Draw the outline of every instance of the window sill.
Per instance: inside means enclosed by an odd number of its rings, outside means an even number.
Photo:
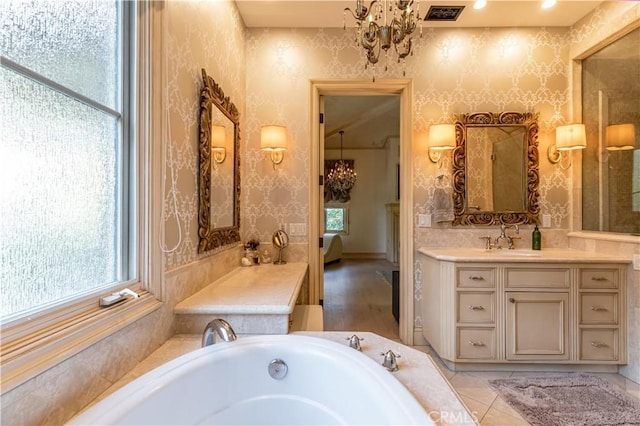
[[[109,308],[101,308],[97,306],[70,319],[52,324],[43,323],[37,332],[33,332],[26,336],[2,345],[0,353],[0,366],[2,370],[2,394],[9,391],[121,329],[160,308],[163,304],[150,293],[143,293],[139,299],[132,299]],[[6,340],[6,333],[11,335],[11,330],[2,330]]]

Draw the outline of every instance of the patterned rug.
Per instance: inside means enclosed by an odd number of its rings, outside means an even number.
[[[640,401],[629,395],[606,380],[596,376],[584,374],[574,374],[576,375],[529,377],[490,380],[489,382],[505,401],[521,414],[526,421],[535,426],[558,426],[633,425],[640,425]]]

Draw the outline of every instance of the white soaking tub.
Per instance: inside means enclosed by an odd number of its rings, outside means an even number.
[[[266,335],[239,338],[236,342],[224,342],[194,351],[173,360],[140,377],[107,397],[73,419],[70,424],[77,425],[116,424],[175,425],[204,424],[269,425],[338,424],[418,424],[433,425],[434,423],[412,394],[382,366],[363,354],[346,346],[320,338],[296,335]],[[270,364],[275,360],[282,360],[274,364],[270,373]]]

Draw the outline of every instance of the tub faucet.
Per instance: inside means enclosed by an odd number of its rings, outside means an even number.
[[[213,345],[218,341],[218,338],[226,342],[231,342],[236,340],[237,336],[228,322],[223,319],[218,318],[213,320],[208,323],[203,333],[202,340],[202,347]]]
[[[397,371],[399,369],[397,361],[397,357],[398,358],[402,357],[398,354],[395,354],[392,350],[388,350],[385,354],[383,351],[380,355],[385,357],[384,358],[382,364],[388,371],[393,372]]]

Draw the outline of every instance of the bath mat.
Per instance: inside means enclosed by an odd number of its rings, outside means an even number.
[[[596,376],[584,374],[558,376],[528,377],[488,380],[491,385],[505,401],[521,414],[526,421],[535,426],[620,425],[640,425],[640,401],[627,394],[606,380]]]

